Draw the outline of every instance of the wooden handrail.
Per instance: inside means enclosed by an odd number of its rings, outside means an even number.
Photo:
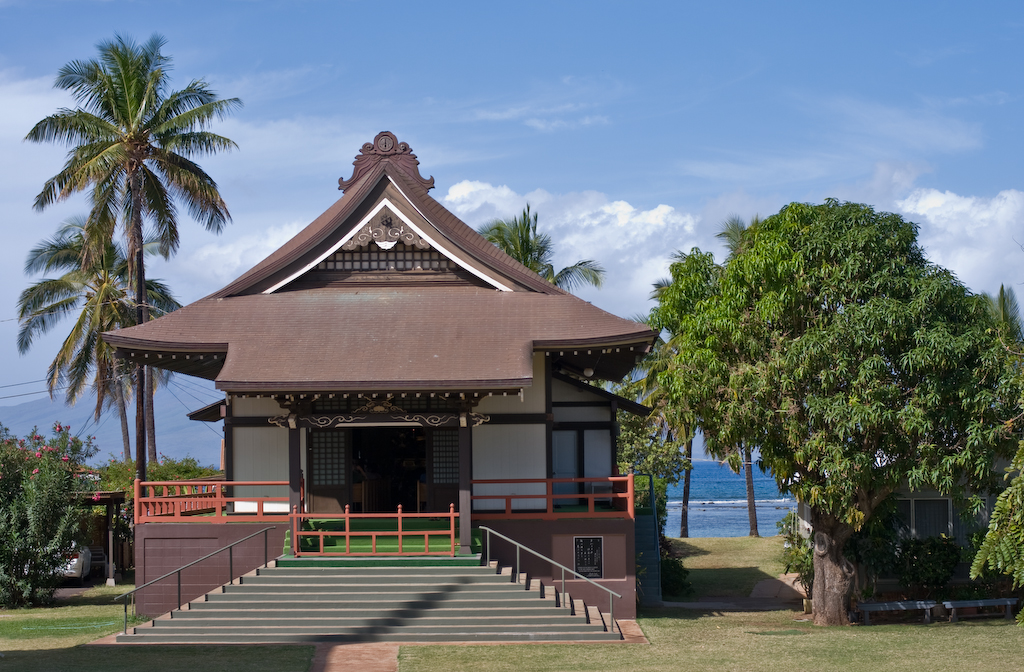
[[[473,518],[483,520],[516,517],[545,519],[599,517],[635,519],[634,482],[633,473],[622,476],[565,478],[557,479],[473,479],[472,485],[492,485],[545,484],[545,493],[515,493],[471,495],[471,501],[495,500],[504,501],[504,511],[473,511]],[[571,493],[554,493],[555,484],[579,484],[581,483],[599,483],[611,485],[613,489],[609,492]],[[582,500],[586,500],[588,504],[587,511],[583,512],[556,511],[556,500]],[[513,510],[512,505],[513,500],[545,500],[544,510]],[[603,511],[596,510],[595,503],[597,499],[624,500],[625,506],[623,510]],[[625,490],[614,490],[617,484],[625,485]]]
[[[398,537],[398,555],[406,556],[445,555],[454,556],[456,543],[456,521],[459,517],[452,502],[447,514],[431,513],[404,513],[401,504],[397,508],[397,513],[363,513],[353,514],[347,504],[343,514],[305,513],[292,512],[291,516],[292,542],[292,551],[296,558],[304,555],[321,556],[364,556],[377,555],[377,541],[379,537]],[[403,530],[404,519],[435,519],[448,517],[448,530]],[[361,519],[377,520],[388,519],[397,521],[397,531],[380,530],[371,530],[361,531],[352,529],[352,522]],[[310,519],[344,521],[344,530],[301,530],[302,520]],[[449,538],[448,549],[441,551],[430,551],[430,536],[439,536],[446,533]],[[423,537],[424,551],[406,551],[403,546],[405,537]],[[371,539],[371,552],[352,551],[351,542],[353,537]],[[325,538],[335,538],[345,537],[345,552],[326,550]],[[318,539],[318,551],[301,551],[301,537],[314,537]]]
[[[227,488],[239,486],[268,487],[288,487],[289,481],[141,481],[136,479],[134,483],[134,524],[143,524],[147,522],[178,522],[202,515],[204,522],[222,523],[227,522],[262,522],[288,516],[287,504],[290,500],[289,496],[273,497],[259,495],[226,497]],[[228,505],[236,502],[255,502],[257,511],[253,514],[227,512]],[[278,513],[267,512],[264,505],[270,502],[285,502],[284,510]]]

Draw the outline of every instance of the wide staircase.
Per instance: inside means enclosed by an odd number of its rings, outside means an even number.
[[[294,560],[257,570],[170,613],[117,637],[119,642],[184,643],[359,642],[577,641],[620,640],[619,629],[594,607],[567,596],[563,603],[552,586],[543,586],[524,575],[514,577],[510,568],[475,566],[412,565],[380,566],[332,566],[340,563],[311,560]]]

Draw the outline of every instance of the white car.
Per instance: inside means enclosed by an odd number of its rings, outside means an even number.
[[[88,577],[91,571],[91,564],[92,554],[89,548],[85,546],[79,546],[69,559],[64,570],[64,576],[71,579],[78,585],[82,585],[83,581]]]

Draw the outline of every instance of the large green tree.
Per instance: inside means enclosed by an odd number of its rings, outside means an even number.
[[[594,260],[581,260],[556,272],[553,265],[554,245],[549,235],[537,231],[538,215],[527,205],[520,216],[510,219],[500,219],[492,221],[479,229],[479,233],[507,254],[559,288],[572,291],[579,286],[585,284],[601,287],[605,272],[602,266]]]
[[[1024,441],[1020,441],[1016,455],[1006,470],[1007,487],[998,497],[990,517],[989,528],[971,568],[972,577],[979,577],[987,568],[1011,576],[1016,589],[1024,584]],[[998,295],[988,296],[990,310],[997,324],[1002,342],[1014,363],[1014,372],[1018,379],[1018,387],[1024,390],[1024,331],[1020,309],[1013,289],[1001,286]],[[1024,625],[1024,612],[1018,615],[1018,623]],[[1024,410],[1024,397],[1019,407]]]
[[[208,230],[219,232],[231,217],[214,181],[192,158],[234,148],[233,141],[205,130],[214,120],[224,117],[242,105],[238,98],[220,99],[204,80],[193,80],[182,90],[169,90],[170,58],[160,52],[166,41],[156,34],[141,46],[123,35],[98,44],[98,59],[73,61],[60,68],[54,87],[68,91],[79,106],[74,109],[63,109],[37,123],[25,139],[37,142],[57,142],[71,147],[63,169],[45,183],[34,204],[40,210],[77,192],[90,191],[92,206],[88,221],[89,236],[82,265],[88,265],[89,254],[100,254],[119,226],[127,241],[127,254],[136,297],[136,322],[143,325],[149,318],[145,280],[143,223],[147,221],[159,238],[161,252],[167,257],[179,247],[177,217],[179,205]],[[140,478],[145,478],[145,424],[149,424],[149,456],[155,460],[156,448],[152,404],[153,382],[148,369],[140,366],[137,375],[137,460]]]
[[[653,316],[657,325],[679,336],[678,354],[685,377],[668,370],[662,380],[673,399],[693,405],[712,448],[750,443],[760,447],[761,459],[775,477],[780,490],[809,505],[814,533],[814,620],[818,625],[845,624],[853,568],[843,555],[844,544],[889,494],[901,486],[934,488],[964,502],[993,485],[994,460],[1013,454],[1008,424],[1015,412],[1006,353],[998,341],[984,297],[974,296],[946,270],[928,262],[917,242],[917,227],[894,214],[878,213],[866,206],[830,200],[821,205],[791,204],[745,233],[742,247],[717,275],[712,257],[695,249],[672,266],[673,283],[665,289]]]
[[[121,420],[125,459],[131,458],[125,395],[130,392],[131,371],[115,358],[113,349],[100,338],[101,333],[136,324],[135,303],[131,298],[126,255],[120,245],[108,240],[102,250],[88,255],[88,264],[83,266],[84,248],[87,244],[87,222],[84,216],[67,220],[55,236],[42,242],[30,251],[25,263],[25,274],[56,273],[60,276],[40,279],[22,292],[18,302],[19,333],[18,346],[20,354],[27,353],[37,337],[50,331],[67,318],[73,318],[71,329],[50,365],[47,374],[47,385],[51,394],[63,390],[68,404],[74,404],[90,387],[96,394],[95,417],[97,421],[105,407],[114,406]],[[147,301],[160,314],[175,310],[180,307],[166,286],[158,280],[147,280]],[[143,248],[149,253],[157,253],[157,241],[149,241]]]

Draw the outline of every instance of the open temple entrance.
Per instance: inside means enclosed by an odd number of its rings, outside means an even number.
[[[405,512],[418,512],[426,501],[427,459],[427,445],[425,429],[418,427],[369,427],[352,429],[353,468],[352,510],[370,513],[394,512],[400,504]]]
[[[407,513],[436,511],[446,513],[451,503],[458,504],[458,433],[455,429],[408,426],[359,426],[347,428],[311,430],[307,442],[307,500],[309,512],[340,513],[348,503],[353,513],[394,513],[400,504]]]

